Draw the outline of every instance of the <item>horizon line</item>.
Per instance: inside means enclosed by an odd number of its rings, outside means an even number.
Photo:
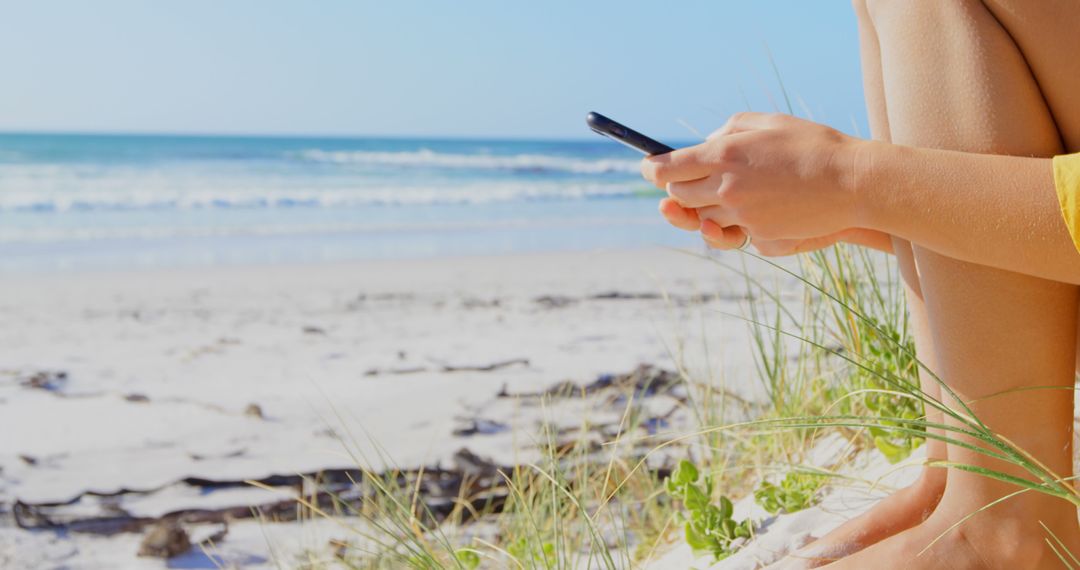
[[[600,141],[603,137],[596,136],[583,127],[584,133],[580,136],[568,136],[560,137],[548,136],[482,135],[469,134],[459,135],[435,134],[424,135],[416,134],[368,134],[301,132],[230,132],[184,131],[94,130],[69,129],[10,129],[0,128],[0,136],[75,136],[128,137],[142,136],[149,137],[160,137],[278,139],[296,138],[301,139],[370,139],[409,140],[424,139],[428,140],[485,141],[513,142],[520,141],[549,142],[588,142],[594,139]],[[675,141],[674,137],[667,139]],[[675,142],[688,142],[683,140]]]

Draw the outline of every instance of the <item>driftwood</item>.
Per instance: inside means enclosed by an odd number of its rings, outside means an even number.
[[[373,368],[365,371],[364,376],[391,375],[401,375],[418,373],[428,371],[428,368],[424,367],[408,367],[404,368],[399,368],[383,369]]]
[[[437,524],[452,516],[467,523],[478,513],[500,513],[508,497],[504,476],[514,472],[514,467],[498,465],[462,447],[454,454],[451,467],[436,466],[372,473],[356,468],[336,468],[301,474],[275,474],[256,480],[220,480],[189,476],[170,484],[193,487],[205,492],[256,485],[288,491],[321,509],[331,512],[355,513],[378,493],[371,478],[376,478],[386,486],[416,494],[417,515],[427,524]],[[145,533],[150,543],[146,555],[166,555],[181,546],[179,534],[171,529],[207,524],[221,524],[226,530],[230,521],[260,517],[273,521],[293,521],[308,511],[296,498],[272,498],[263,503],[214,509],[181,509],[153,517],[134,516],[124,510],[122,497],[126,495],[148,495],[162,489],[121,489],[111,492],[85,492],[66,501],[43,503],[16,502],[7,505],[18,528],[108,535],[130,532]],[[632,392],[640,397],[662,394],[681,400],[682,381],[677,373],[648,365],[641,365],[628,373],[602,375],[582,386],[569,381],[559,382],[540,392],[510,394],[504,386],[497,397],[539,398],[602,394],[621,399]],[[528,365],[528,359],[512,359],[479,366],[442,366],[445,371],[491,371],[515,365]],[[597,442],[585,437],[558,442],[556,446],[566,452],[571,446],[587,445],[586,451],[599,451]],[[482,424],[477,420],[456,435],[469,436],[501,429],[506,426]],[[647,430],[660,429],[673,413],[674,409],[643,424]],[[97,511],[87,515],[87,504],[94,505],[97,498]],[[659,469],[655,476],[666,477],[669,470]],[[602,432],[606,425],[591,428]]]
[[[485,365],[452,365],[444,364],[441,368],[441,372],[460,372],[465,371],[488,372],[516,365],[522,365],[527,367],[530,363],[528,359],[522,358],[517,358],[501,361]]]
[[[583,297],[574,297],[562,295],[544,295],[533,298],[533,302],[547,309],[555,309],[569,306],[584,301],[616,301],[627,300],[650,301],[666,300],[680,306],[704,304],[719,300],[746,300],[750,298],[745,295],[715,294],[680,294],[672,293],[664,294],[657,292],[630,292],[613,290],[593,294]]]
[[[558,382],[539,392],[510,393],[505,384],[498,394],[499,398],[561,398],[593,394],[606,389],[632,391],[639,396],[652,396],[658,394],[672,395],[681,400],[684,398],[673,393],[682,383],[681,377],[676,373],[647,364],[641,364],[633,371],[623,374],[605,374],[588,384],[580,385],[568,380]]]
[[[431,368],[420,366],[383,369],[373,368],[365,371],[364,376],[391,375],[400,375],[434,371],[446,373],[463,372],[490,372],[516,365],[529,366],[530,360],[523,358],[515,358],[481,365],[458,365],[439,363],[438,368]]]
[[[630,293],[618,291],[610,291],[591,295],[587,298],[591,300],[653,300],[662,298],[661,294],[652,292],[638,293]]]
[[[303,498],[323,509],[338,507],[357,509],[377,492],[366,479],[376,477],[400,489],[418,489],[421,514],[437,523],[457,511],[467,522],[474,512],[500,512],[508,494],[499,471],[510,473],[513,468],[496,465],[463,448],[454,455],[455,468],[431,467],[371,474],[355,468],[329,469],[307,474],[273,475],[253,481],[261,486],[293,489],[299,494],[306,483],[315,482],[319,490],[315,493],[305,492]],[[259,517],[277,521],[290,521],[299,518],[304,509],[295,498],[281,499],[255,505],[212,509],[183,509],[167,513],[159,517],[139,517],[130,515],[114,504],[101,508],[103,512],[95,516],[72,515],[72,507],[86,497],[116,497],[129,494],[150,494],[162,488],[148,490],[121,489],[110,493],[86,492],[64,502],[42,503],[15,502],[12,507],[14,522],[20,528],[32,530],[51,530],[106,535],[128,532],[145,532],[148,528],[180,524],[227,523],[232,520]],[[252,481],[218,480],[190,477],[173,484],[193,486],[205,491],[250,486]],[[85,512],[84,505],[76,512]]]
[[[165,520],[151,528],[142,541],[137,556],[146,557],[171,558],[188,551],[191,547],[190,537],[184,528],[174,520]]]

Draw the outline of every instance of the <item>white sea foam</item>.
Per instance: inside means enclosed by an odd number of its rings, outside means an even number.
[[[635,173],[639,172],[639,162],[635,160],[613,159],[589,160],[562,156],[539,154],[518,154],[514,155],[441,153],[426,149],[398,152],[374,151],[332,151],[313,149],[297,153],[300,158],[311,161],[344,164],[424,168],[515,171],[524,172],[562,172],[580,174]]]
[[[250,163],[222,161],[182,162],[44,162],[0,163],[0,211],[36,211],[328,207],[380,205],[469,204],[519,200],[582,199],[627,196],[639,193],[646,185],[634,175],[639,170],[637,161],[613,158],[588,159],[550,154],[474,154],[437,152],[425,149],[403,152],[377,151],[333,151],[313,149],[290,154],[291,160]],[[563,173],[572,177],[552,178],[545,173]]]
[[[178,174],[113,172],[98,176],[67,172],[57,172],[36,176],[5,176],[0,171],[0,212],[55,212],[87,210],[214,209],[250,209],[302,207],[329,208],[393,205],[408,206],[466,204],[548,200],[581,200],[637,196],[644,187],[644,183],[612,182],[504,181],[500,180],[454,183],[444,180],[435,180],[423,185],[392,181],[336,180],[315,184],[309,182],[266,176],[257,178],[239,177],[231,178],[200,174]]]

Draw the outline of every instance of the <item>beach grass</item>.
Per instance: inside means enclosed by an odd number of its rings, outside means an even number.
[[[704,314],[750,326],[757,378],[766,397],[752,402],[734,395],[721,378],[698,379],[680,364],[678,369],[686,390],[685,406],[695,425],[682,432],[644,435],[634,393],[629,393],[617,434],[597,446],[585,416],[575,441],[559,440],[555,425],[547,425],[520,444],[539,450],[538,458],[499,471],[496,482],[479,488],[466,485],[449,513],[432,513],[422,498],[422,475],[401,470],[363,470],[359,498],[341,498],[330,511],[302,498],[297,500],[315,515],[337,519],[350,536],[332,556],[311,556],[303,564],[309,568],[640,568],[679,541],[688,541],[697,552],[721,559],[738,549],[754,531],[753,521],[733,520],[729,501],[753,494],[769,512],[789,512],[812,506],[844,463],[861,453],[881,453],[891,462],[900,462],[929,437],[960,446],[1022,468],[1029,478],[980,467],[936,462],[934,467],[967,470],[1016,485],[1018,493],[1039,491],[1080,505],[1080,496],[1071,484],[987,427],[917,360],[910,334],[902,284],[892,259],[858,248],[841,245],[801,257],[796,270],[759,258],[799,287],[796,293],[750,275],[743,258],[702,259],[741,278],[747,295],[741,314]],[[814,464],[813,449],[827,436],[843,438],[844,450],[828,458],[829,464]],[[356,465],[393,465],[389,453],[373,459],[353,452]],[[918,385],[921,381],[941,383],[945,398],[932,398]],[[927,421],[926,409],[939,410],[951,423]],[[1050,536],[1047,541],[1064,560],[1072,555]],[[745,527],[739,536],[707,541],[702,536],[721,537]],[[694,479],[679,475],[676,467],[694,472]],[[674,362],[681,363],[679,350],[671,349]],[[356,450],[346,436],[341,444]],[[847,474],[842,484],[855,484]]]

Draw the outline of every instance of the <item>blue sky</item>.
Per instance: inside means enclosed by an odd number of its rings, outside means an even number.
[[[182,2],[148,2],[141,0],[39,0],[0,4],[0,131],[56,131],[586,138],[582,117],[591,109],[602,112],[659,138],[692,139],[680,120],[706,132],[722,123],[727,114],[747,108],[765,111],[784,104],[763,47],[771,49],[797,110],[849,132],[866,132],[854,18],[848,0],[806,1],[788,0],[668,2],[590,1],[366,1],[186,0]]]

